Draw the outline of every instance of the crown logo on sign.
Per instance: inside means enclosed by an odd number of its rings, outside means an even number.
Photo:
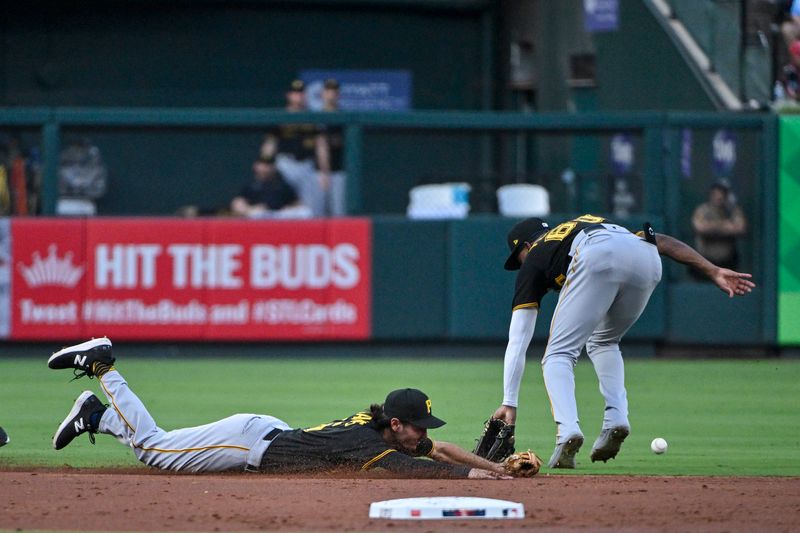
[[[73,252],[66,252],[63,259],[59,258],[56,244],[51,244],[48,248],[48,256],[43,260],[38,251],[32,253],[32,264],[28,266],[23,263],[18,263],[19,270],[29,287],[48,286],[57,286],[74,287],[83,275],[84,268],[72,264]]]

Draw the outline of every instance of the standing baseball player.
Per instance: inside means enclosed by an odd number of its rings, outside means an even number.
[[[370,409],[340,420],[305,429],[292,429],[284,422],[272,416],[252,414],[239,414],[202,426],[166,431],[158,427],[141,401],[131,390],[122,375],[113,367],[112,344],[108,338],[99,338],[60,350],[49,358],[48,366],[53,369],[75,369],[77,378],[86,375],[97,378],[111,407],[107,407],[90,391],[83,392],[55,433],[53,445],[56,450],[62,449],[83,433],[88,433],[92,443],[96,433],[110,434],[131,448],[138,459],[147,465],[166,470],[201,472],[237,471],[274,472],[302,472],[338,469],[365,470],[380,468],[409,477],[445,478],[507,479],[505,466],[486,460],[449,443],[428,439],[427,430],[442,426],[446,423],[433,415],[429,398],[421,390],[401,389],[389,393],[383,405],[373,404]],[[416,458],[428,456],[432,461]]]
[[[756,286],[748,279],[752,275],[718,267],[711,263],[689,246],[670,236],[654,233],[649,225],[638,235],[601,217],[584,215],[551,228],[539,218],[529,218],[513,226],[507,237],[510,254],[505,264],[505,270],[518,270],[504,366],[504,398],[493,417],[514,425],[526,351],[532,338],[541,298],[550,290],[559,291],[558,303],[553,315],[549,339],[542,362],[544,380],[557,427],[556,446],[548,464],[549,468],[575,468],[575,456],[585,440],[579,422],[575,393],[574,366],[584,345],[593,364],[605,402],[604,416],[601,431],[591,450],[591,461],[606,461],[616,456],[629,432],[628,405],[624,383],[624,366],[619,344],[622,337],[641,315],[663,272],[659,253],[702,272],[731,297],[748,293]]]
[[[321,217],[325,215],[325,192],[329,185],[330,169],[328,165],[328,151],[327,138],[316,124],[297,124],[291,123],[277,126],[271,129],[265,136],[260,149],[260,156],[266,158],[275,158],[277,168],[291,186],[295,188],[302,203],[311,209],[312,216]],[[302,80],[293,80],[286,94],[286,111],[293,113],[306,111],[305,85]]]

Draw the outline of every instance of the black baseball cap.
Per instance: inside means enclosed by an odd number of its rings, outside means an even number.
[[[339,81],[333,78],[329,78],[324,81],[324,88],[327,89],[337,89],[337,91],[340,87]]]
[[[402,421],[410,423],[421,428],[437,428],[443,426],[445,422],[431,414],[431,403],[427,395],[421,391],[416,389],[407,388],[393,391],[388,394],[384,403],[384,413],[391,418],[397,418]]]
[[[290,92],[303,92],[305,88],[305,85],[303,81],[299,79],[294,79],[290,84],[288,90]]]
[[[507,236],[507,243],[510,250],[510,254],[505,263],[504,268],[509,271],[518,270],[521,266],[518,255],[525,242],[531,242],[542,233],[549,229],[548,223],[539,218],[534,217],[523,220],[512,227]]]
[[[726,193],[730,192],[732,188],[731,183],[728,179],[724,178],[719,178],[712,183],[709,190],[719,189]]]

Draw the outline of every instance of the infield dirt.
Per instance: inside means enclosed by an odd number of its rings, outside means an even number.
[[[535,528],[540,531],[790,531],[800,529],[800,478],[743,478],[540,475],[535,478],[499,481],[390,479],[376,476],[331,475],[288,478],[258,474],[193,475],[136,469],[116,470],[50,469],[0,470],[0,529],[17,530],[22,529],[104,531],[408,531],[496,530],[513,531]],[[520,520],[393,521],[368,518],[369,504],[374,501],[420,496],[477,496],[515,501],[524,503],[527,516]]]

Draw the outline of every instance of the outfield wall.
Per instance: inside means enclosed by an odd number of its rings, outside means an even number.
[[[463,220],[413,222],[399,217],[358,218],[302,221],[269,221],[102,218],[78,220],[48,219],[6,219],[3,224],[7,258],[3,337],[17,341],[69,340],[106,334],[120,340],[195,342],[199,341],[316,342],[501,342],[506,339],[515,275],[501,268],[506,256],[505,233],[516,220],[492,216],[478,216]],[[627,339],[647,343],[675,342],[696,344],[749,345],[774,343],[761,338],[764,298],[750,297],[732,300],[709,284],[676,282],[665,276],[641,319],[628,334]],[[552,294],[544,299],[536,339],[545,340],[556,299]],[[645,217],[625,221],[632,230],[640,228]],[[548,219],[554,223],[575,214],[555,214]],[[664,224],[660,217],[648,217],[657,228]]]

